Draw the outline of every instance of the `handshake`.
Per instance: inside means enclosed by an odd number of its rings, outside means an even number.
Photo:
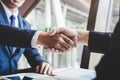
[[[43,32],[39,35],[38,42],[36,43],[43,45],[43,46],[48,48],[49,49],[53,51],[61,52],[65,52],[68,51],[74,47],[76,47],[77,42],[78,43],[82,43],[86,45],[87,45],[88,41],[88,35],[89,35],[87,31],[83,31],[70,29],[66,28],[58,28],[56,29],[55,29],[49,32]]]

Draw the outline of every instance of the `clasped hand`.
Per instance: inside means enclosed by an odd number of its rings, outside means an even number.
[[[67,51],[71,49],[75,46],[76,46],[76,44],[74,40],[72,38],[74,37],[69,37],[60,32],[57,32],[57,30],[52,30],[54,31],[46,32],[42,32],[39,37],[39,38],[38,42],[39,40],[38,44],[42,44],[43,46],[55,51],[62,52],[63,52]]]

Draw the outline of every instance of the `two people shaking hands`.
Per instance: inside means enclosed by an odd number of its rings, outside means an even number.
[[[74,47],[75,47],[78,42],[79,44],[79,42],[84,44],[87,45],[88,41],[88,32],[86,31],[81,31],[77,30],[69,29],[62,27],[61,28],[57,28],[52,30],[53,31],[47,32],[41,32],[39,38],[38,36],[38,40],[37,43],[42,45],[51,50],[54,52],[58,52],[62,53],[60,52],[65,52],[70,50]]]

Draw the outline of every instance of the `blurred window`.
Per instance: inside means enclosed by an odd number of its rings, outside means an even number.
[[[61,6],[63,13],[63,15],[65,19],[65,23],[67,28],[80,29],[82,29],[86,30],[87,26],[88,18],[91,2],[91,0],[60,0]],[[79,67],[81,62],[81,58],[83,47],[83,46],[79,44],[77,47],[68,53],[64,54],[56,54],[58,53],[53,54],[53,53],[46,50],[42,48],[40,49],[39,50],[41,54],[44,58],[50,62],[54,69],[62,68],[75,67]],[[48,26],[46,26],[46,19],[50,19],[48,18],[46,18],[45,8],[46,2],[45,4],[45,0],[41,0],[40,2],[32,11],[26,18],[27,21],[31,24],[32,28],[33,29],[42,31],[49,31],[49,30],[57,27],[56,25],[56,21],[55,16],[53,10],[54,12],[52,5],[51,6],[51,23],[48,30]],[[105,31],[111,32],[113,31],[117,22],[119,18],[119,14],[120,4],[119,0],[110,0],[112,3],[111,2],[109,6],[112,8],[110,8],[111,14],[108,15],[110,15],[109,17],[111,18],[106,17],[106,19],[105,18],[101,18],[101,13],[97,13],[100,15],[96,16],[100,18],[100,19],[98,19],[97,23],[101,25],[97,25],[96,27],[98,27],[97,30],[103,31],[103,26],[100,26],[103,24],[99,23],[104,20],[102,19],[107,20],[108,24],[103,25],[110,25],[104,29],[108,29]],[[90,64],[92,68],[99,62],[99,58],[95,55],[96,56],[92,56],[91,59]],[[24,65],[21,61],[20,66],[21,67],[28,67],[30,66],[25,63]],[[105,0],[99,0],[102,2],[108,2]],[[23,57],[22,61],[24,59]],[[108,5],[103,5],[106,6]],[[49,0],[51,1],[53,0]]]
[[[119,19],[119,14],[120,4],[120,0],[100,0],[99,2],[99,6],[97,16],[96,22],[95,31],[104,32],[113,32],[114,29]],[[89,67],[90,69],[94,69],[97,64],[98,64],[100,60],[103,55],[104,54],[98,54],[91,52],[90,63]]]
[[[115,26],[117,23],[119,19],[119,13],[120,5],[120,1],[118,0],[114,0],[113,5],[112,15],[110,21],[110,26],[108,30],[111,31],[113,31],[115,27]]]
[[[64,18],[65,18],[65,24],[67,28],[80,29],[86,30],[87,26],[88,19],[89,15],[90,6],[91,2],[91,0],[60,0],[60,2]],[[33,29],[43,31],[48,31],[53,28],[55,28],[57,24],[56,23],[56,19],[54,13],[53,15],[54,11],[51,2],[48,4],[51,4],[51,18],[49,17],[47,18],[45,10],[48,9],[44,6],[49,3],[46,3],[45,0],[41,0],[40,2],[32,11],[27,17],[26,20],[31,24],[32,28]],[[53,53],[43,49],[39,49],[39,50],[44,58],[50,62],[55,69],[59,68],[74,67],[79,67],[81,62],[81,57],[82,53],[83,45],[79,44],[80,45],[76,47],[78,48],[73,49],[69,54],[51,54]],[[108,27],[104,29],[107,31],[113,31],[116,23],[117,23],[119,16],[119,0],[107,0],[110,1],[110,9],[111,13],[108,17],[104,17],[105,20],[109,19],[109,23],[105,25],[110,25],[105,27]],[[95,27],[98,27],[98,30],[102,31],[103,28],[101,26],[103,25],[99,22],[104,18],[100,18],[101,15],[97,15],[99,18],[97,22],[102,25],[98,25]],[[46,19],[49,19],[50,18],[51,21],[49,27],[48,29],[48,24],[46,27]],[[91,57],[93,58],[92,64],[94,65],[94,62],[97,62],[97,58],[95,54],[95,57]],[[106,0],[99,0],[101,1],[106,2]],[[104,5],[104,6],[108,6],[109,4],[108,5]],[[104,9],[104,7],[101,8]],[[102,13],[101,10],[100,12]],[[51,1],[53,0],[49,0]],[[101,3],[100,5],[102,5]]]
[[[65,23],[67,28],[79,29],[83,29],[85,30],[87,26],[87,24],[89,12],[91,0],[60,0],[60,1],[62,8],[63,14],[65,18]],[[45,50],[41,50],[41,49],[39,50],[42,54],[44,58],[50,62],[53,66],[55,68],[73,67],[78,67],[80,66],[81,58],[82,51],[83,47],[84,46],[80,45],[79,46],[68,54],[51,54],[49,51]],[[41,0],[41,1],[32,11],[27,17],[26,20],[32,25],[32,29],[44,31],[46,31],[47,28],[45,19],[46,17],[45,8],[46,10],[45,5],[45,0]],[[55,26],[56,28],[56,23],[54,14],[53,13],[54,10],[52,10],[51,14],[51,20],[52,20],[51,22],[50,29],[54,28]],[[51,8],[52,9],[52,5]]]

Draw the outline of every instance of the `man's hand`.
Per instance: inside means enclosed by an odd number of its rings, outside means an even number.
[[[62,33],[71,38],[75,37],[77,35],[77,31],[69,28],[59,27],[60,28],[56,28],[55,31],[57,33]]]
[[[62,34],[58,34],[51,32],[42,32],[39,37],[38,40],[38,44],[40,44],[49,48],[53,48],[59,51],[60,52],[64,52],[72,48],[75,44],[73,41],[64,35]]]
[[[71,39],[77,44],[78,43],[82,43],[84,45],[88,45],[89,35],[89,31],[77,30],[70,29],[68,28],[64,28],[63,27],[55,29],[56,33],[62,33],[67,36]]]
[[[36,72],[42,74],[46,74],[44,75],[48,74],[52,74],[53,70],[51,66],[47,63],[43,62],[42,64],[37,66],[36,68]]]
[[[59,27],[61,28],[56,28],[54,31],[54,32],[59,33],[61,33],[70,38],[75,44],[76,47],[77,42],[78,38],[77,40],[77,35],[78,35],[77,31],[69,28]]]

